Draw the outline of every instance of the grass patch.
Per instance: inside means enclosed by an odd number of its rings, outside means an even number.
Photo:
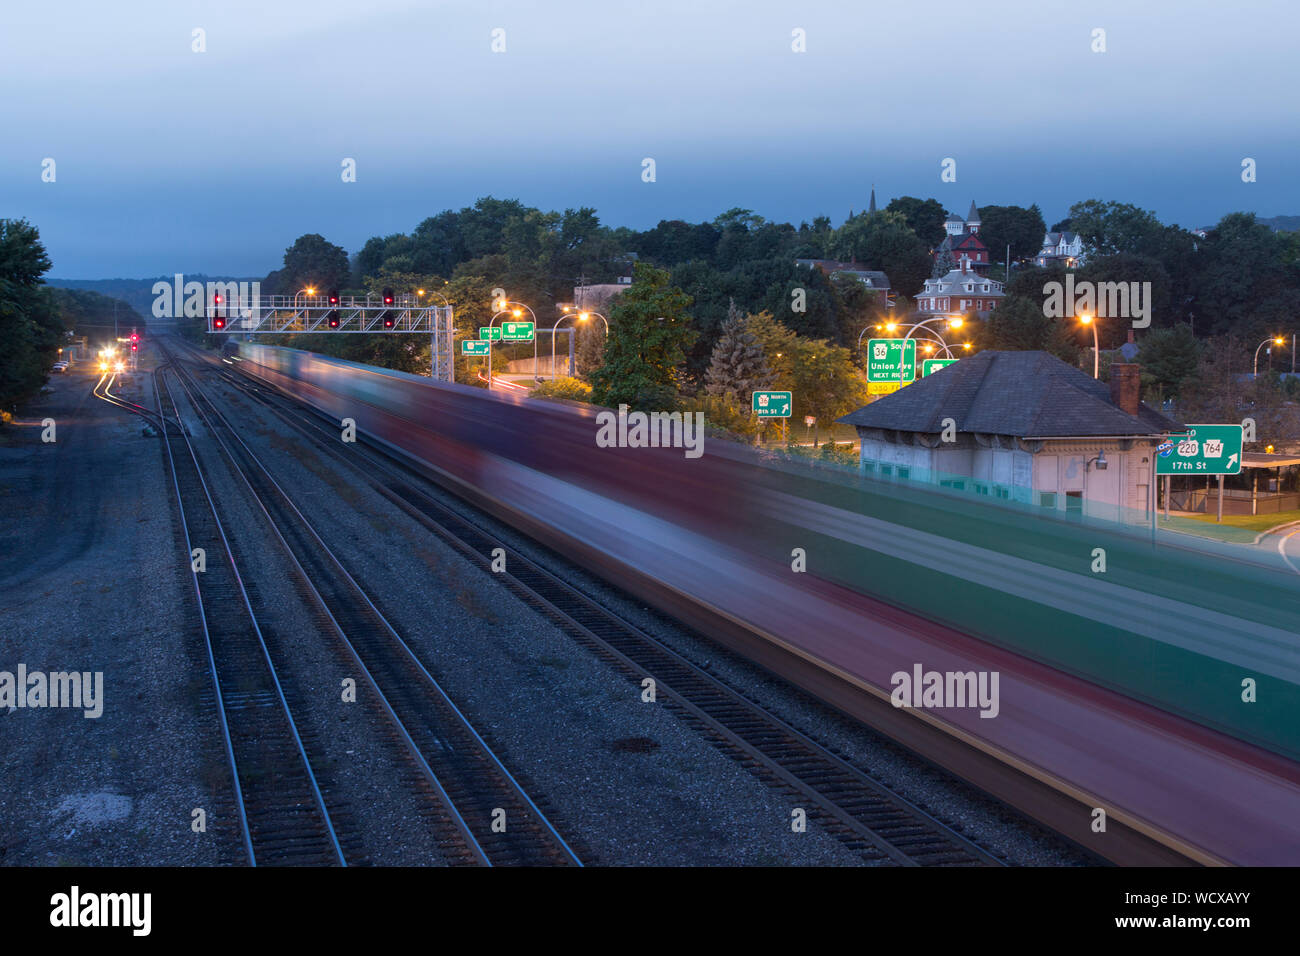
[[[1288,523],[1300,521],[1300,510],[1293,510],[1268,514],[1250,515],[1225,515],[1221,526],[1250,530],[1257,533]],[[1217,524],[1214,514],[1188,516],[1192,520],[1213,524]]]
[[[1253,515],[1225,515],[1221,523],[1216,520],[1216,513],[1172,516],[1168,519],[1159,517],[1159,528],[1195,535],[1225,542],[1250,544],[1254,542],[1258,534],[1291,522],[1300,521],[1300,509],[1269,514]]]

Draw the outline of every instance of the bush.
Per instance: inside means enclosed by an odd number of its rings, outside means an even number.
[[[544,382],[532,389],[531,393],[532,397],[559,399],[590,403],[592,399],[592,387],[576,378],[566,377],[560,377]]]
[[[751,440],[757,433],[757,421],[749,409],[741,406],[738,402],[726,396],[713,396],[706,393],[685,402],[686,413],[703,412],[708,426]]]

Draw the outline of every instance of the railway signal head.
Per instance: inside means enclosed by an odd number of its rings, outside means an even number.
[[[213,302],[214,300],[214,305],[220,305],[222,302],[222,295],[218,292],[214,294]]]
[[[386,288],[382,290],[383,305],[392,305],[394,302],[394,295],[391,288]]]
[[[138,345],[132,342],[131,349],[132,352],[136,352],[138,349]]]
[[[340,325],[339,313],[336,309],[328,314],[328,325],[330,329],[338,329]]]
[[[383,324],[385,329],[390,329],[394,328],[395,322],[394,318],[390,314],[385,314]]]
[[[139,339],[139,335],[133,331],[130,336],[130,340],[133,344],[138,343]]]
[[[224,329],[225,323],[225,319],[221,317],[214,317],[213,323],[214,329],[219,330]]]
[[[340,305],[340,297],[337,290],[331,290],[328,295],[328,303],[331,307]]]

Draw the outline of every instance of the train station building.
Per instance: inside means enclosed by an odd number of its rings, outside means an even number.
[[[1110,384],[1103,383],[1043,351],[984,351],[939,370],[838,420],[854,426],[861,440],[861,466],[866,473],[889,479],[928,482],[951,489],[1114,521],[1141,522],[1151,520],[1153,460],[1158,442],[1184,427],[1140,402],[1138,365],[1112,364]]]

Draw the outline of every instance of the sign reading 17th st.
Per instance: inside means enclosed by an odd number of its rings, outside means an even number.
[[[787,418],[791,416],[792,400],[792,393],[788,391],[754,391],[752,398],[752,408],[758,418]]]
[[[869,339],[867,353],[868,360],[867,375],[867,382],[911,382],[915,377],[916,339]],[[900,362],[902,366],[900,379]]]
[[[1157,447],[1156,475],[1174,475],[1197,474],[1202,475],[1225,474],[1234,475],[1240,473],[1242,467],[1243,429],[1241,425],[1188,425],[1185,434],[1172,434]]]

